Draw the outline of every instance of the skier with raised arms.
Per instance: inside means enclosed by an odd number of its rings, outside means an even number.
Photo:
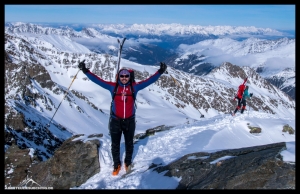
[[[103,88],[108,90],[111,94],[112,98],[111,110],[111,114],[109,120],[109,128],[111,139],[111,152],[114,164],[113,163],[114,168],[112,174],[117,176],[122,166],[120,158],[120,143],[122,134],[123,132],[125,143],[125,149],[126,151],[124,163],[126,172],[131,168],[132,160],[132,156],[134,148],[134,144],[133,140],[136,126],[135,115],[135,98],[138,92],[158,80],[161,75],[166,71],[167,67],[166,63],[160,62],[160,69],[147,79],[137,82],[132,82],[130,78],[130,70],[126,69],[120,69],[117,73],[117,78],[115,82],[106,81],[96,75],[87,69],[85,63],[81,62],[78,66],[81,71],[93,82]]]

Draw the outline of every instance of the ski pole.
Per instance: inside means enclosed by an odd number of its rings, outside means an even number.
[[[249,112],[251,107],[249,106],[248,115],[249,117]],[[251,99],[250,98],[250,100],[251,100]],[[249,100],[249,102],[250,102],[250,101]]]
[[[79,73],[80,69],[79,69],[72,80],[70,85],[66,91],[63,98],[58,106],[58,107],[55,112],[50,121],[47,125],[49,127],[51,122],[55,115],[60,106],[66,95],[69,89],[76,78],[77,74]]]

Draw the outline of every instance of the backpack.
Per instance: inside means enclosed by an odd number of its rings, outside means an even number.
[[[243,84],[241,84],[238,89],[237,96],[236,97],[240,99],[242,99],[243,94],[246,86]]]
[[[238,88],[238,90],[235,96],[234,100],[237,98],[242,99],[244,91],[246,87],[246,85],[245,84],[247,80],[247,76],[244,80],[244,81]]]

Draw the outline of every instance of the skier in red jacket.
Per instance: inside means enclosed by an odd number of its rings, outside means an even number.
[[[235,116],[236,112],[241,108],[242,108],[241,110],[241,114],[243,114],[243,113],[246,108],[246,100],[247,98],[251,98],[253,94],[254,93],[248,93],[249,86],[243,85],[244,87],[242,87],[240,86],[241,87],[240,90],[238,93],[238,94],[236,98],[238,99],[238,104],[236,108],[232,114],[232,116]]]
[[[120,144],[122,133],[123,133],[125,141],[125,147],[126,151],[124,163],[126,172],[131,168],[132,161],[132,156],[134,148],[133,140],[136,126],[135,115],[135,98],[139,90],[141,90],[158,80],[161,75],[166,71],[167,65],[161,62],[160,69],[154,74],[148,78],[139,82],[130,83],[130,74],[129,70],[125,69],[121,69],[117,74],[117,82],[112,82],[106,81],[89,71],[86,67],[84,62],[80,62],[78,66],[81,71],[92,81],[98,85],[110,91],[111,95],[113,98],[111,108],[111,113],[109,121],[109,129],[111,137],[112,144],[111,145],[111,149],[114,165],[113,175],[117,175],[121,169],[120,152]]]

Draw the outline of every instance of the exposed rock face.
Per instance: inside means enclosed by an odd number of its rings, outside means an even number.
[[[295,189],[295,164],[283,162],[280,153],[286,147],[285,143],[276,143],[274,144],[227,150],[224,150],[213,153],[202,152],[189,154],[174,162],[164,167],[157,167],[155,170],[159,172],[168,171],[164,176],[174,176],[182,178],[177,188],[178,189]]]
[[[10,160],[5,160],[5,166],[12,165],[10,166],[15,166],[14,173],[5,173],[5,186],[18,186],[24,179],[29,178],[31,179],[43,187],[53,187],[53,189],[68,189],[72,187],[79,186],[85,182],[94,175],[100,172],[100,168],[98,150],[100,146],[100,143],[98,139],[92,139],[85,142],[75,139],[83,135],[75,135],[64,142],[60,148],[56,150],[53,156],[46,161],[34,164],[28,154],[28,149],[21,150],[16,147],[18,146],[11,146],[6,153],[6,158]],[[102,133],[94,136],[97,137],[102,137]],[[26,186],[32,186],[27,184]]]
[[[17,145],[13,144],[13,145],[9,147],[5,153],[4,175],[5,183],[6,186],[17,186],[20,182],[26,178],[26,172],[29,168],[32,163],[36,161],[29,156],[30,149],[26,148],[27,149],[19,149]]]
[[[181,57],[180,54],[175,54],[165,60],[166,64],[170,65],[169,66],[174,68],[191,74],[198,75],[200,76],[205,75],[212,71],[215,67],[213,64],[206,61],[206,56],[205,56],[201,54],[193,53],[191,53],[184,57]]]
[[[45,88],[52,90],[59,90],[55,83],[51,79],[49,74],[43,66],[35,64],[22,63],[18,64],[10,63],[5,63],[5,69],[6,73],[5,78],[5,116],[4,120],[6,125],[5,130],[6,136],[5,143],[8,145],[12,145],[13,140],[20,149],[33,148],[36,150],[36,154],[41,161],[45,160],[52,156],[55,150],[61,145],[65,138],[60,135],[51,133],[45,126],[41,119],[34,119],[29,115],[37,113],[36,109],[42,112],[46,109],[53,110],[53,104],[48,94],[44,93],[34,92],[37,88],[34,87],[35,84],[42,86],[38,89]],[[55,126],[60,131],[70,137],[70,133],[66,131],[63,127]],[[37,117],[44,118],[41,115],[35,114]],[[46,149],[40,149],[41,144]],[[49,139],[49,141],[44,141],[45,139]],[[40,100],[43,103],[39,103]]]
[[[46,161],[33,166],[30,170],[33,179],[38,183],[43,186],[53,186],[54,189],[68,189],[72,187],[79,186],[85,182],[91,177],[96,174],[100,172],[100,168],[98,150],[100,146],[100,142],[97,140],[92,140],[85,143],[80,140],[72,141],[81,135],[76,135],[64,142],[62,146],[56,151],[53,157]]]
[[[287,94],[293,99],[295,100],[295,87],[294,87],[290,85],[287,86],[285,85],[287,81],[284,78],[280,77],[279,78],[274,76],[270,78],[266,78],[266,80],[272,84],[277,87],[281,90]],[[292,78],[287,78],[290,79],[295,79],[295,77],[290,77]]]

